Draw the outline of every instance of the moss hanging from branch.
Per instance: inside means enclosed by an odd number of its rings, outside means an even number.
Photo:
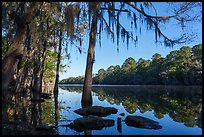
[[[73,36],[74,34],[74,9],[73,5],[68,5],[65,10],[65,19],[66,25],[67,35]]]
[[[133,13],[133,16],[135,28],[137,31],[137,20],[136,15],[137,14]]]
[[[117,42],[117,46],[119,46],[119,37],[120,31],[119,18],[119,14],[117,14],[117,19],[116,32]]]
[[[129,39],[130,37],[128,32],[126,30],[126,36],[127,48],[128,50],[129,43]]]

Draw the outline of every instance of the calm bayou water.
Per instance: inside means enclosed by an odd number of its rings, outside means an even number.
[[[82,132],[78,132],[66,126],[71,123],[76,119],[82,117],[72,111],[81,108],[82,86],[78,85],[59,85],[58,105],[58,109],[56,109],[54,98],[49,99],[44,102],[36,104],[31,103],[30,101],[26,102],[26,99],[18,97],[20,100],[12,107],[16,114],[11,116],[10,119],[20,122],[28,123],[28,125],[48,124],[57,125],[56,132],[60,135],[82,135],[86,134],[99,135],[202,135],[202,86],[123,86],[125,85],[117,86],[104,85],[106,86],[95,85],[92,89],[93,106],[114,107],[118,109],[118,113],[103,117],[105,119],[111,119],[115,121],[114,126],[104,128],[101,130],[87,130]],[[145,117],[158,122],[162,127],[162,129],[155,130],[151,129],[146,129],[127,126],[123,120],[120,128],[118,127],[117,122],[118,117],[124,120],[129,115]],[[121,116],[120,113],[125,113],[125,116]],[[37,133],[42,135],[42,130]]]
[[[72,111],[81,108],[81,104],[82,88],[81,86],[76,85],[74,86],[60,86],[58,99],[59,101],[59,107],[61,107],[60,114],[60,119],[58,122],[58,133],[64,135],[81,135],[85,134],[100,135],[147,135],[151,134],[172,135],[186,134],[193,135],[201,135],[202,133],[202,87],[196,87],[188,86],[190,87],[178,86],[94,86],[92,95],[93,97],[93,106],[114,107],[118,109],[118,113],[110,115],[104,118],[115,120],[115,125],[111,127],[104,128],[101,130],[91,130],[82,132],[78,132],[73,130],[68,127],[60,126],[68,124],[77,118],[82,117]],[[122,123],[121,131],[117,131],[117,119],[119,116],[123,120],[128,115],[137,115],[145,117],[153,120],[159,122],[163,129],[155,130],[138,128],[127,126],[124,121]],[[125,116],[120,116],[119,113],[125,113]]]

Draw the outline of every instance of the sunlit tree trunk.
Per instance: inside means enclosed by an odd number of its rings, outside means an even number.
[[[12,100],[11,91],[8,90],[9,83],[10,83],[15,72],[20,59],[18,58],[21,58],[23,54],[24,44],[26,28],[25,27],[20,29],[18,29],[16,35],[10,48],[2,63],[2,103],[2,113],[3,121],[8,121],[8,116],[9,114],[8,109],[10,108],[11,98]]]
[[[17,74],[16,78],[17,76],[16,80],[17,79],[15,83],[15,93],[19,92],[20,86],[21,88],[22,78],[24,74],[23,73],[23,68],[20,67],[22,67],[21,64],[21,60],[19,60],[18,67],[17,66],[17,71],[15,72],[17,72],[16,76]]]
[[[85,79],[83,89],[82,97],[81,104],[82,102],[82,107],[85,107],[92,106],[92,98],[91,94],[92,88],[92,72],[94,60],[94,50],[96,42],[97,25],[97,16],[96,9],[94,13],[93,12],[91,27],[90,35],[88,52],[87,59],[85,75]]]

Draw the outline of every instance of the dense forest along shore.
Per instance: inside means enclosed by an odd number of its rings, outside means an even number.
[[[170,52],[164,59],[160,54],[156,53],[152,56],[152,60],[146,60],[141,58],[137,61],[131,57],[127,58],[121,66],[119,65],[114,66],[112,65],[106,69],[100,69],[97,74],[94,74],[93,79],[93,84],[118,85],[202,85],[202,44],[199,44],[192,47],[186,46],[181,47],[180,50],[175,50]],[[77,77],[71,77],[60,81],[60,84],[83,84],[84,80],[84,76],[79,76]]]

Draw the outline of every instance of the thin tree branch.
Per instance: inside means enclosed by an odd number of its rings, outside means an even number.
[[[128,12],[130,11],[126,10],[114,9],[102,8],[99,9],[103,10],[107,10],[116,11],[124,12]]]
[[[101,16],[100,16],[104,21],[106,25],[106,26],[108,29],[108,30],[112,35],[113,38],[114,34],[111,30],[110,27],[106,21],[100,13]]]
[[[125,2],[126,4],[130,6],[136,10],[140,13],[147,17],[152,18],[160,19],[164,20],[168,20],[167,19],[175,17],[177,15],[169,16],[154,16],[146,14],[146,13],[138,8],[134,5],[129,2]]]
[[[146,17],[154,24],[155,28],[156,30],[157,28],[158,33],[164,37],[165,39],[166,40],[172,43],[172,44],[175,43],[184,43],[185,41],[180,42],[182,41],[180,40],[183,39],[183,36],[180,38],[176,40],[169,39],[168,37],[163,34],[158,26],[158,23],[156,22],[157,20],[159,18],[164,19],[168,19],[172,17],[175,17],[173,16],[151,16],[147,14],[143,11],[139,9],[135,6],[134,5],[129,3],[130,2],[124,2],[131,6],[136,10],[142,14]],[[154,20],[155,18],[156,20]]]

